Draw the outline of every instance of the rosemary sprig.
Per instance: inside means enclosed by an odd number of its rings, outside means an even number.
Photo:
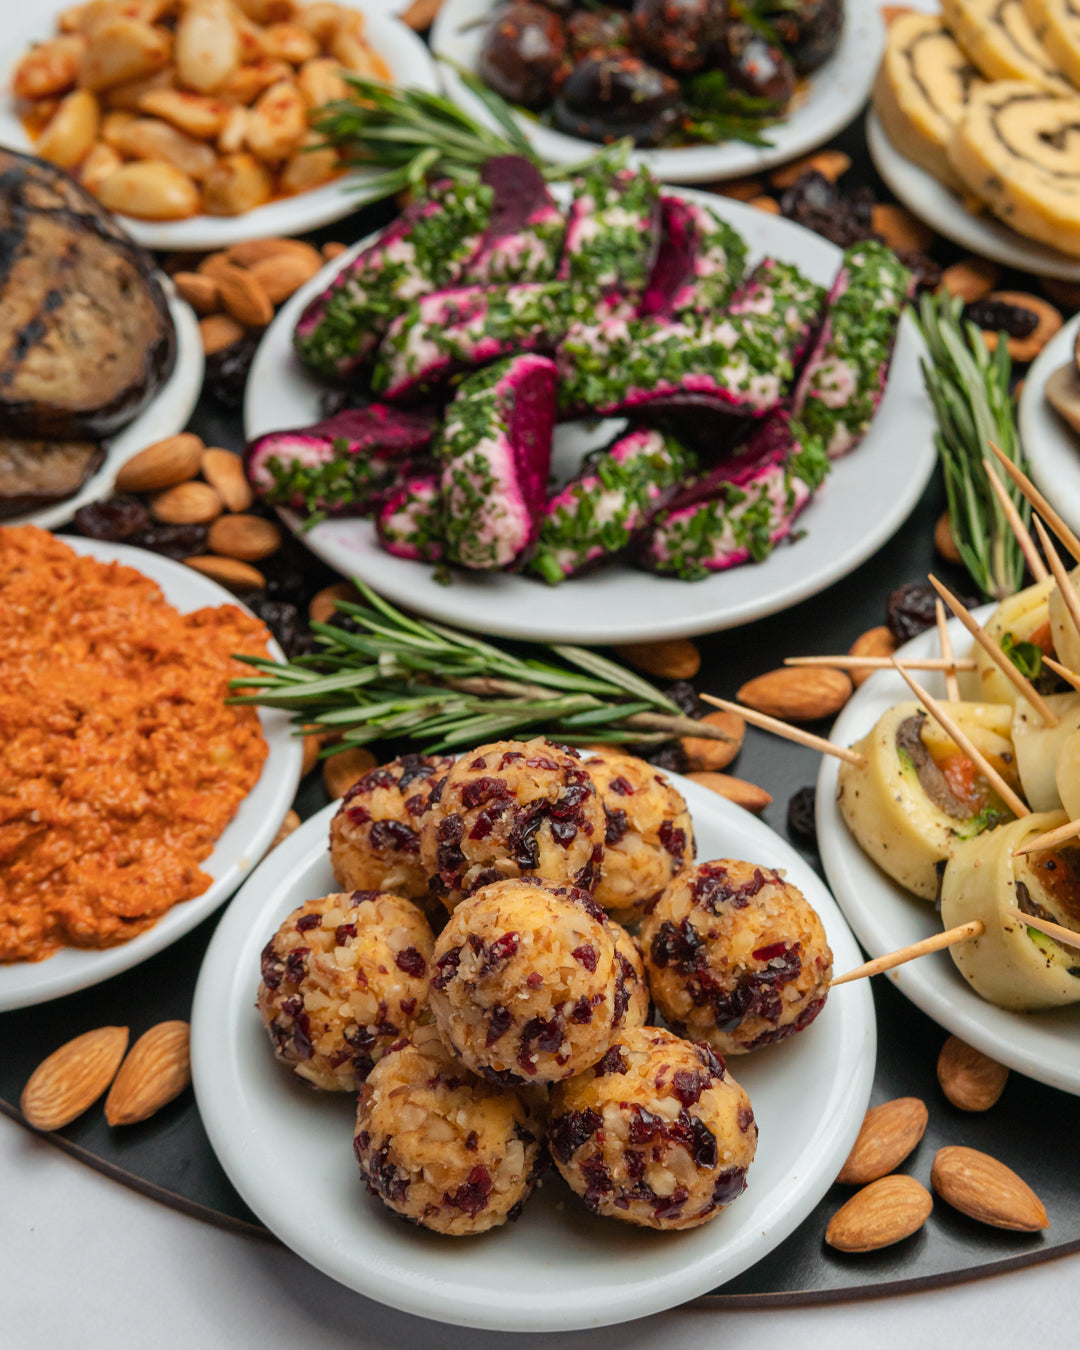
[[[567,743],[624,742],[655,744],[685,734],[730,740],[718,727],[683,716],[675,703],[648,682],[596,652],[568,645],[550,645],[543,656],[521,656],[445,625],[417,620],[396,609],[362,582],[356,581],[364,603],[339,602],[339,609],[353,621],[351,630],[331,624],[312,624],[321,650],[286,664],[243,654],[236,658],[252,668],[251,674],[232,680],[230,703],[274,707],[292,712],[294,723],[342,733],[341,741],[323,750],[324,755],[383,739],[414,740],[430,753],[541,730]]]
[[[935,438],[944,472],[952,531],[965,566],[985,597],[998,600],[1015,592],[1023,585],[1025,559],[1002,509],[989,484],[983,462],[989,451],[989,441],[994,441],[1008,458],[1023,468],[1023,459],[1010,386],[1011,365],[1004,334],[991,354],[978,327],[962,320],[963,302],[958,297],[922,295],[917,317],[931,357],[921,363],[925,386],[933,404],[939,428]],[[1030,518],[1030,506],[1010,481],[1005,485],[1025,522]]]

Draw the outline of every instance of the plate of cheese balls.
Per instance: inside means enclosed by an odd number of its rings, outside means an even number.
[[[832,972],[857,965],[861,955],[829,893],[798,854],[755,818],[704,788],[611,747],[568,749],[542,739],[489,743],[456,757],[410,754],[374,769],[281,844],[242,889],[217,929],[199,978],[192,1016],[193,1073],[200,1112],[217,1155],[242,1197],[279,1238],[320,1270],[382,1303],[444,1322],[502,1330],[569,1330],[624,1321],[673,1306],[723,1283],[770,1251],[808,1215],[832,1183],[857,1135],[869,1097],[875,1058],[874,1006],[865,981],[828,996]]]

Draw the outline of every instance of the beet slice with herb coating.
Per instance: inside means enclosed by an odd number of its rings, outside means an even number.
[[[443,555],[443,528],[440,481],[438,473],[409,476],[389,494],[376,516],[376,529],[380,544],[384,550],[395,556],[415,561],[438,562]]]
[[[484,164],[480,174],[481,183],[491,188],[494,195],[488,224],[473,255],[463,268],[459,281],[461,285],[541,282],[555,279],[566,228],[566,220],[549,192],[545,179],[536,164],[522,155],[494,156]]]
[[[659,315],[674,317],[694,312],[708,318],[727,305],[745,272],[747,245],[736,229],[709,207],[680,198],[662,196],[661,201],[661,244],[640,308],[640,316]]]
[[[614,171],[600,165],[576,181],[574,198],[568,216],[564,247],[558,273],[559,279],[570,283],[572,300],[583,305],[590,314],[599,302],[606,311],[634,314],[654,266],[660,242],[660,189],[647,169],[633,170],[625,168]]]

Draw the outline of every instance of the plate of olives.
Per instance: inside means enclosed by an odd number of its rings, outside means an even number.
[[[492,112],[461,75],[469,71],[513,106],[515,118],[543,160],[569,165],[594,153],[596,146],[629,137],[634,143],[633,162],[646,164],[661,180],[676,183],[713,182],[760,171],[815,149],[856,117],[869,95],[883,47],[883,23],[875,0],[729,0],[632,0],[606,5],[565,0],[445,0],[430,39],[447,95],[472,116],[497,128]]]

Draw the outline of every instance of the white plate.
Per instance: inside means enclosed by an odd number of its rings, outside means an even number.
[[[867,116],[866,128],[867,144],[874,164],[886,184],[900,202],[939,233],[975,254],[1028,273],[1066,280],[1080,280],[1080,259],[1020,235],[990,214],[974,214],[965,207],[959,195],[894,148],[886,135],[879,119],[871,108]]]
[[[198,400],[204,375],[204,355],[198,324],[192,309],[176,295],[172,282],[162,273],[157,278],[165,291],[176,336],[176,362],[168,381],[137,417],[107,442],[106,454],[100,468],[72,496],[43,508],[5,519],[0,524],[33,524],[53,530],[69,521],[81,506],[111,493],[113,480],[118,469],[144,447],[181,431],[186,425]]]
[[[326,521],[299,536],[319,557],[346,576],[358,575],[395,602],[466,628],[522,639],[590,644],[685,636],[737,626],[793,605],[847,575],[895,533],[916,504],[935,466],[933,414],[924,392],[919,365],[922,343],[909,316],[904,316],[887,391],[873,427],[856,453],[841,461],[798,523],[799,539],[777,548],[764,564],[742,566],[691,584],[615,564],[552,588],[534,580],[509,574],[455,571],[451,586],[438,584],[430,567],[389,555],[379,547],[371,521],[345,518]],[[246,387],[245,432],[249,439],[272,430],[305,426],[317,420],[321,385],[293,356],[292,331],[303,308],[368,241],[363,241],[327,267],[280,310],[258,349]],[[675,194],[716,207],[745,236],[754,259],[769,254],[797,264],[819,283],[829,284],[838,268],[840,250],[801,226],[722,197],[679,188]],[[581,423],[562,424],[556,431],[553,471],[560,480],[573,474],[584,450],[605,443],[621,423],[609,420],[596,429]],[[282,513],[295,529],[298,519]]]
[[[1046,382],[1056,369],[1072,361],[1075,340],[1080,327],[1080,315],[1075,315],[1050,341],[1028,371],[1019,407],[1019,426],[1024,453],[1029,461],[1032,476],[1074,530],[1080,531],[1080,437],[1050,405],[1045,396]]]
[[[755,173],[807,153],[827,141],[855,118],[868,99],[884,45],[884,29],[876,0],[847,0],[845,25],[840,44],[831,59],[809,77],[809,89],[797,96],[796,104],[785,119],[763,132],[772,144],[766,148],[736,141],[633,153],[630,162],[647,164],[662,181],[680,183],[711,182]],[[436,56],[474,72],[486,25],[481,21],[495,10],[494,0],[445,0],[431,32],[431,46]],[[514,115],[542,159],[557,164],[574,163],[598,151],[596,143],[561,133],[528,116]],[[442,64],[439,69],[448,95],[471,116],[497,128],[496,121],[450,65]]]
[[[260,860],[291,805],[299,780],[303,750],[285,713],[265,709],[258,712],[269,750],[260,777],[200,867],[214,879],[204,894],[173,906],[153,927],[121,945],[101,950],[63,948],[44,961],[0,965],[0,1012],[35,1005],[90,987],[144,962],[189,932],[226,900]],[[77,553],[132,566],[158,584],[167,600],[183,613],[210,606],[238,603],[224,588],[188,567],[144,550],[77,537],[63,539]],[[284,659],[276,643],[270,642],[272,656]]]
[[[198,1106],[210,1140],[233,1184],[264,1223],[304,1259],[340,1282],[382,1303],[443,1322],[502,1330],[562,1331],[631,1320],[697,1296],[752,1265],[793,1231],[828,1190],[859,1129],[872,1083],[875,1053],[874,1005],[865,981],[834,994],[809,1030],[778,1046],[728,1063],[751,1096],[761,1133],[746,1193],[714,1221],[688,1233],[658,1235],[592,1216],[552,1171],[518,1222],[481,1239],[463,1241],[439,1237],[403,1223],[364,1192],[351,1147],[355,1100],[351,1095],[313,1094],[275,1062],[254,1004],[261,948],[288,912],[304,900],[334,891],[327,850],[332,805],[296,831],[252,877],[221,922],[207,953],[195,992],[192,1016],[192,1058]],[[733,855],[784,868],[821,915],[840,970],[858,963],[859,952],[826,888],[790,846],[753,817],[694,783],[674,778],[692,810],[700,859]]]
[[[947,950],[905,964],[885,975],[913,1003],[945,1029],[1023,1075],[1080,1096],[1080,1056],[1075,1052],[1080,1036],[1080,1004],[1045,1013],[1019,1013],[1001,1009],[981,999],[961,976]],[[828,881],[843,912],[862,945],[874,958],[942,931],[940,917],[933,904],[907,893],[862,852],[844,821],[836,801],[838,760],[825,756],[817,782],[817,839]],[[886,710],[912,695],[898,674],[878,671],[859,688],[840,715],[829,739],[846,747],[866,735]],[[900,654],[910,656],[938,655],[936,632],[931,631],[904,645]],[[923,672],[918,678],[930,694],[944,697],[944,679],[940,674]],[[970,645],[958,620],[950,621],[950,636],[959,655]],[[994,609],[988,605],[973,612],[984,623]]]
[[[148,221],[126,216],[117,217],[133,238],[145,247],[157,250],[213,250],[262,236],[302,234],[347,216],[366,202],[362,184],[372,175],[355,170],[317,188],[272,202],[234,217],[201,215],[178,221]],[[440,87],[434,64],[422,39],[377,2],[363,5],[355,0],[339,0],[344,6],[365,12],[367,41],[387,64],[394,84],[438,94]],[[69,0],[40,0],[29,8],[32,18],[20,22],[16,38],[7,30],[0,59],[0,143],[34,154],[33,142],[15,112],[11,81],[14,69],[31,44],[54,36],[56,15],[70,7]]]

